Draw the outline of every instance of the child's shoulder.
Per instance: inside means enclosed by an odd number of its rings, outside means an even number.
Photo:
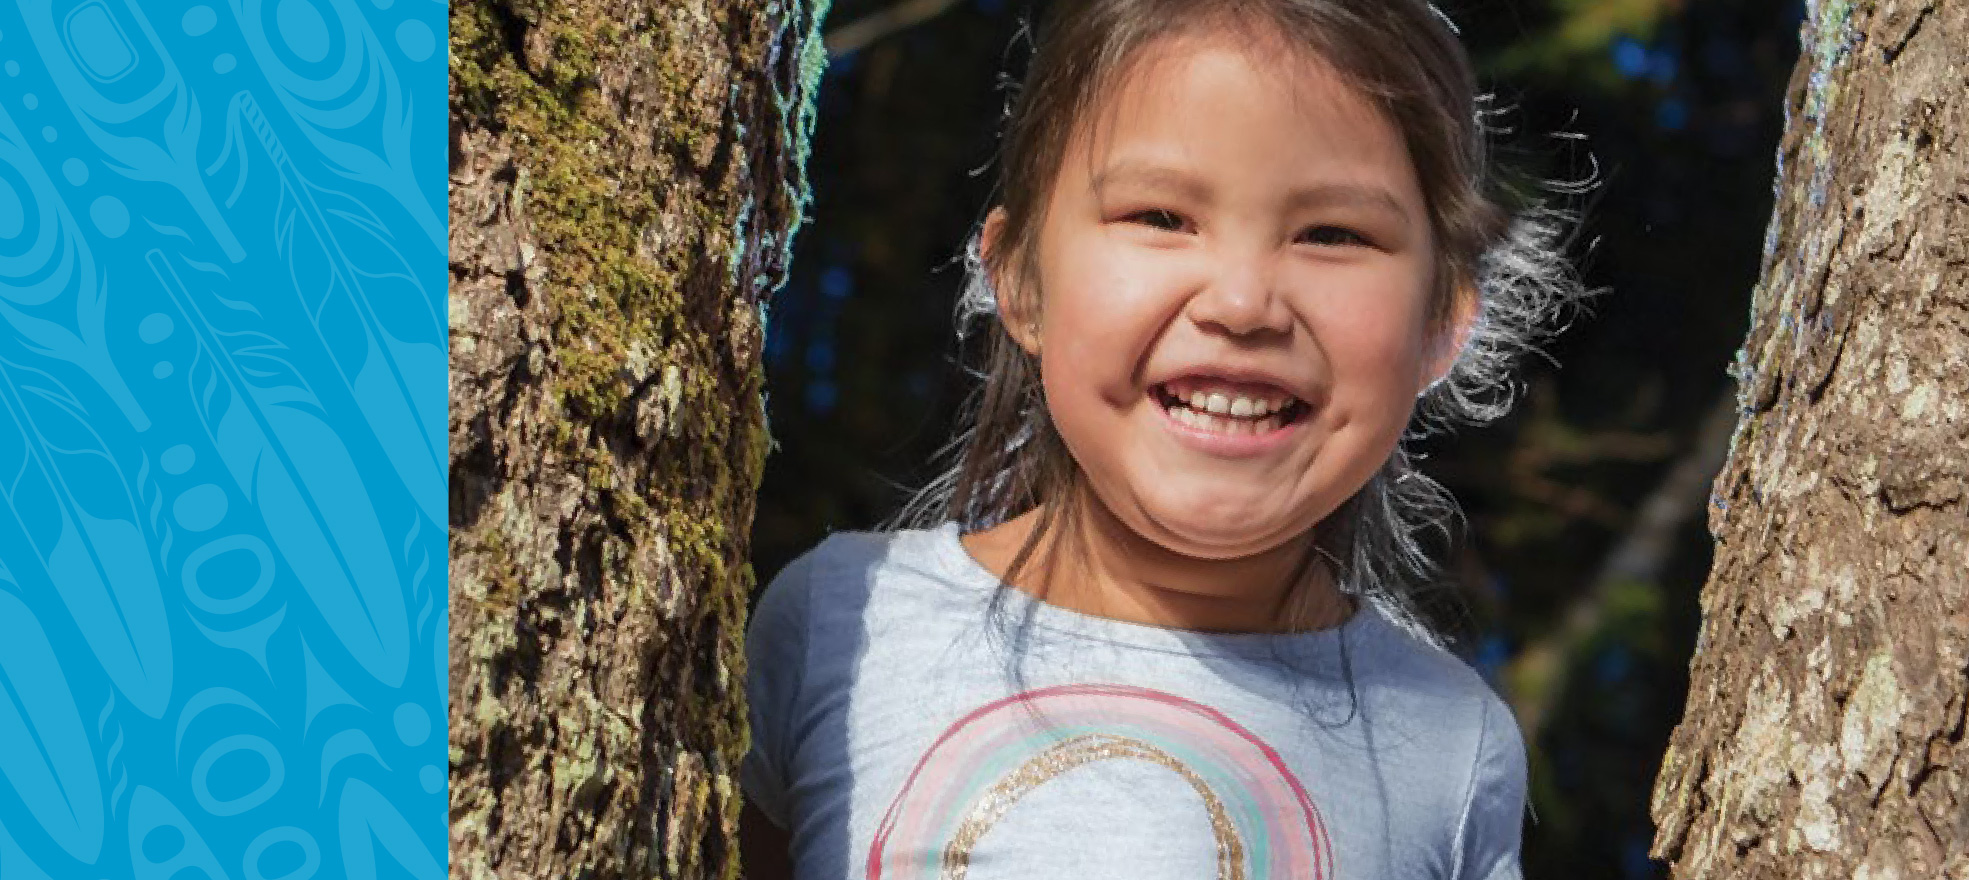
[[[943,545],[956,543],[946,530],[900,530],[883,532],[845,531],[833,533],[786,565],[762,591],[747,623],[748,650],[765,653],[759,645],[783,645],[783,662],[798,662],[815,681],[836,681],[874,636],[907,623],[904,629],[921,630],[933,621],[943,604],[922,605],[945,590],[922,588],[949,581]]]
[[[921,568],[934,561],[943,529],[904,529],[891,531],[835,531],[789,563],[775,579],[769,589],[783,582],[799,582],[803,584],[829,584],[843,581],[861,582],[880,569]]]
[[[790,578],[810,583],[817,574],[823,577],[847,569],[865,567],[879,560],[884,553],[888,535],[880,532],[858,531],[837,531],[829,534],[814,546],[797,556],[774,581],[775,585]]]
[[[1491,725],[1513,715],[1509,706],[1488,681],[1466,661],[1399,624],[1389,613],[1376,611],[1381,617],[1375,648],[1375,662],[1365,665],[1382,684],[1400,692],[1405,696],[1444,707],[1461,706],[1480,715]]]
[[[891,531],[835,531],[787,564],[768,585],[760,599],[761,605],[805,605],[810,602],[833,603],[856,597],[864,598],[887,575],[902,573],[936,574],[944,529],[907,529]]]

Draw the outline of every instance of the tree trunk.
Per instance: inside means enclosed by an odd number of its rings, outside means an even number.
[[[452,875],[471,878],[733,877],[738,796],[732,775],[746,745],[740,641],[749,591],[748,534],[766,448],[760,361],[764,297],[782,282],[808,194],[804,168],[822,52],[817,28],[826,0],[454,0],[451,7],[451,412],[450,799]]]
[[[1671,861],[1678,878],[1969,878],[1969,749],[1962,740],[1969,678],[1969,231],[1969,3],[1820,0],[1809,5],[1780,156],[1777,200],[1747,342],[1737,361],[1741,412],[1729,460],[1713,491],[1710,525],[1719,542],[1707,585],[1687,711],[1664,758],[1652,809],[1659,828],[1653,855]]]

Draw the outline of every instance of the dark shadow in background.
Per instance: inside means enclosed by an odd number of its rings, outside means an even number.
[[[1425,469],[1452,488],[1468,513],[1468,528],[1449,565],[1475,625],[1458,646],[1478,668],[1504,682],[1525,646],[1546,638],[1631,523],[1635,507],[1688,447],[1701,416],[1732,387],[1725,371],[1742,337],[1770,205],[1775,150],[1802,9],[1795,0],[1714,0],[1562,10],[1557,0],[1446,3],[1507,115],[1498,157],[1527,177],[1578,178],[1595,158],[1604,183],[1585,199],[1582,262],[1589,282],[1612,291],[1549,349],[1553,361],[1526,364],[1530,394],[1504,423],[1425,444]],[[793,278],[772,302],[767,346],[770,425],[778,448],[769,460],[753,538],[761,582],[831,530],[873,527],[925,478],[967,384],[956,364],[951,311],[962,274],[952,259],[985,207],[1006,77],[1019,74],[1027,52],[1013,37],[1029,6],[1000,0],[963,0],[948,12],[833,62],[823,82],[811,170],[815,187],[812,224],[798,235]],[[1700,514],[1685,525],[1657,583],[1624,585],[1590,638],[1566,648],[1571,675],[1532,743],[1535,823],[1526,831],[1526,875],[1624,879],[1663,875],[1644,855],[1653,831],[1646,812],[1654,771],[1682,704],[1709,542]],[[896,0],[836,0],[828,21],[836,28]],[[1593,14],[1640,9],[1629,34],[1592,29]]]

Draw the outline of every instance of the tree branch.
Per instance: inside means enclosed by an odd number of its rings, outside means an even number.
[[[1525,648],[1506,673],[1513,706],[1528,743],[1543,733],[1549,711],[1569,682],[1572,655],[1599,631],[1605,619],[1610,594],[1620,583],[1655,582],[1672,554],[1675,534],[1688,519],[1703,509],[1708,487],[1726,458],[1736,418],[1736,396],[1727,390],[1712,406],[1697,430],[1695,440],[1641,505],[1628,532],[1613,549],[1585,593],[1570,607],[1557,627]]]
[[[865,47],[891,34],[921,23],[943,13],[956,5],[957,0],[903,0],[887,8],[831,30],[823,37],[826,50],[830,58],[837,58]]]

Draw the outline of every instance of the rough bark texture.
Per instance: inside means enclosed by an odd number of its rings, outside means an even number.
[[[1749,336],[1737,366],[1742,408],[1728,463],[1714,488],[1710,525],[1719,542],[1704,604],[1688,706],[1663,763],[1655,794],[1656,856],[1670,861],[1678,878],[1969,878],[1969,748],[1963,743],[1965,695],[1969,690],[1969,212],[1969,3],[1909,0],[1860,3],[1819,0],[1809,6],[1780,157],[1777,201]]]
[[[746,541],[766,447],[760,364],[763,298],[781,283],[807,197],[804,165],[822,56],[817,25],[826,0],[454,0],[451,7],[451,425],[450,786],[452,875],[473,878],[733,877],[738,796],[731,776],[744,749],[742,625],[752,579]]]

